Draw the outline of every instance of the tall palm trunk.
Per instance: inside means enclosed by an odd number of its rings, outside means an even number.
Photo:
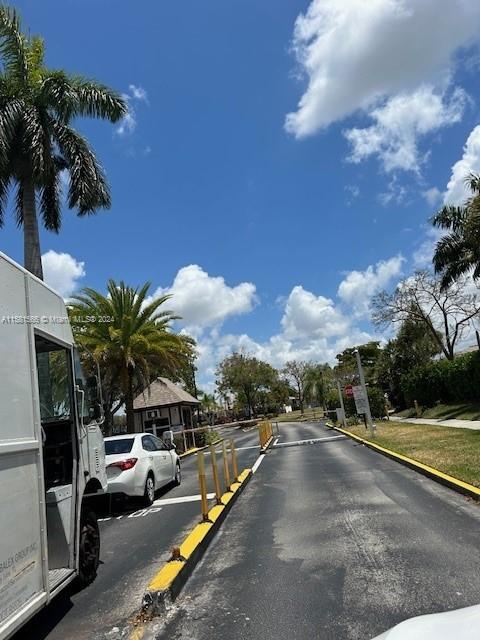
[[[129,367],[127,373],[127,387],[125,397],[126,420],[127,430],[128,433],[132,433],[135,431],[133,401],[134,401],[133,384],[133,373]]]
[[[39,233],[35,199],[35,187],[33,177],[31,173],[23,178],[21,183],[22,193],[22,207],[23,219],[24,241],[24,265],[26,269],[39,278],[43,280],[43,272],[41,260]]]

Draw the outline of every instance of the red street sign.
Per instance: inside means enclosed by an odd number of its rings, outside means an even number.
[[[345,395],[350,398],[353,397],[353,389],[352,385],[347,385],[345,388]]]

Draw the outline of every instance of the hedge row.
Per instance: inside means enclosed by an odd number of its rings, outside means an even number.
[[[401,387],[408,405],[412,406],[415,399],[422,406],[428,407],[434,405],[438,402],[445,403],[459,403],[479,400],[480,392],[480,352],[475,352],[458,356],[453,360],[443,360],[435,361],[414,369],[401,378]]]
[[[385,399],[382,390],[376,387],[368,387],[368,394],[371,413],[373,418],[382,418],[385,414]],[[355,403],[353,398],[349,398],[344,395],[344,403],[346,415],[348,417],[356,415],[356,410]],[[339,407],[339,402],[338,393],[333,390],[329,392],[327,399],[327,408],[333,410]]]

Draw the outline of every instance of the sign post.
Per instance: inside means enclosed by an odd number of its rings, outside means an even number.
[[[360,357],[359,351],[357,348],[355,351],[359,375],[360,381],[360,387],[353,387],[353,391],[356,407],[358,413],[365,413],[366,418],[371,437],[375,435],[374,425],[373,424],[368,397],[363,370]]]
[[[340,383],[337,379],[337,387],[339,398],[342,415],[342,422],[345,429],[346,427],[346,421],[345,410],[344,406],[343,397],[340,385]],[[337,419],[338,417],[338,411],[337,413]]]

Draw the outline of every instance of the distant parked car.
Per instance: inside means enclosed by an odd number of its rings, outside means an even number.
[[[150,506],[155,498],[155,492],[160,488],[171,483],[177,485],[181,484],[181,473],[180,460],[173,445],[165,442],[149,433],[139,433],[114,436],[105,438],[106,467],[109,493],[142,498],[145,505]]]

